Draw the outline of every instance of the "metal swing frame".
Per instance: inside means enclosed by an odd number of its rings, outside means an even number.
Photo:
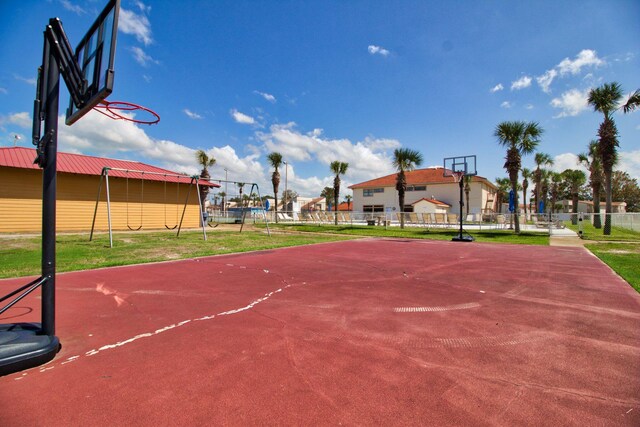
[[[254,188],[256,189],[264,217],[266,227],[269,238],[271,236],[269,226],[268,220],[265,207],[260,193],[259,187],[257,183],[223,180],[209,180],[217,183],[230,183],[236,185],[240,184],[247,185],[251,185],[250,189],[249,194],[253,193]],[[246,214],[247,210],[241,201],[242,214],[241,221],[240,233],[242,233],[246,218]],[[227,195],[225,199],[229,196]]]
[[[158,175],[168,177],[186,178],[190,179],[189,188],[183,207],[182,214],[178,226],[178,230],[176,236],[179,237],[186,209],[192,188],[195,184],[198,201],[199,216],[203,235],[203,240],[207,241],[206,226],[202,210],[202,206],[199,189],[200,189],[200,179],[197,175],[191,176],[183,174],[176,174],[155,172],[109,167],[103,167],[99,184],[89,240],[92,241],[95,228],[95,224],[102,191],[103,181],[105,185],[106,198],[109,239],[110,248],[113,248],[113,237],[110,193],[109,184],[109,171],[118,171],[127,173],[127,178],[129,173],[139,173],[142,175]]]

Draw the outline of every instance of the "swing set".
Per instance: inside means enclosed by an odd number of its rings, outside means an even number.
[[[176,236],[179,237],[192,188],[195,186],[198,199],[198,205],[200,222],[203,234],[203,239],[207,240],[205,219],[202,210],[202,206],[200,196],[200,179],[197,175],[192,176],[181,174],[167,173],[126,169],[110,167],[103,167],[99,184],[89,241],[92,241],[95,228],[95,224],[102,191],[103,183],[104,182],[106,196],[107,214],[110,248],[113,248],[113,238],[111,204],[111,197],[109,183],[110,171],[119,172],[118,176],[124,174],[125,182],[125,199],[126,225],[129,230],[134,231],[138,231],[143,228],[144,212],[144,190],[145,176],[159,176],[163,177],[164,217],[164,225],[166,229],[173,230],[178,229]],[[141,181],[140,192],[140,217],[139,224],[132,225],[133,220],[130,211],[129,205],[133,203],[130,196],[130,192],[129,179],[132,174],[139,176]],[[167,198],[167,178],[174,178],[176,185],[176,214],[175,225],[168,225]],[[183,206],[182,213],[178,220],[179,212],[180,183],[189,179],[189,186]],[[154,181],[161,180],[156,178]]]
[[[234,185],[240,188],[240,199],[241,215],[240,224],[241,224],[240,231],[241,234],[246,220],[247,211],[251,211],[251,208],[247,206],[242,198],[243,188],[250,185],[250,191],[245,194],[257,194],[258,200],[260,200],[259,206],[256,206],[263,215],[268,235],[271,236],[268,222],[266,212],[266,208],[263,203],[258,184],[256,183],[243,182],[223,180],[210,180],[211,182],[215,182],[219,184],[225,183],[229,183]],[[225,195],[225,199],[229,200],[229,195]],[[254,188],[256,192],[254,193]]]

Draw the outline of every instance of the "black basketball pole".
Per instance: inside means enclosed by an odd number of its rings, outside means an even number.
[[[45,114],[44,127],[45,137],[49,141],[44,147],[43,190],[42,213],[42,275],[46,280],[43,285],[42,292],[42,333],[51,336],[55,336],[55,268],[56,234],[56,190],[57,180],[56,176],[57,150],[57,126],[59,103],[59,67],[50,53],[47,59],[48,63],[44,70],[48,69],[46,77],[46,95],[44,109]]]
[[[460,210],[459,214],[460,218],[459,232],[458,236],[453,237],[452,240],[453,241],[471,242],[475,239],[470,235],[464,236],[463,233],[463,212],[464,204],[463,195],[463,191],[465,175],[463,173],[459,178],[459,190],[460,198],[459,200]]]

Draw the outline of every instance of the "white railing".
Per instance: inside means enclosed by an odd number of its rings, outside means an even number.
[[[344,212],[320,211],[290,212],[278,211],[278,223],[283,223],[327,225],[335,224],[335,219],[337,215],[339,225],[350,225],[396,227],[400,226],[402,214],[405,227],[438,228],[447,228],[454,229],[460,226],[460,219],[457,214],[437,213],[422,213],[406,212],[401,214],[396,212],[360,212],[356,211]],[[467,214],[463,219],[463,227],[474,230],[493,229],[514,229],[514,215],[502,213]],[[521,230],[526,230],[551,233],[551,229],[564,227],[563,220],[556,215],[540,214],[519,215],[519,222]],[[268,212],[267,217],[270,223],[276,222],[274,212]]]

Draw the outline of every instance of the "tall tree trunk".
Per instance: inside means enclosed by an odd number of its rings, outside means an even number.
[[[399,189],[398,196],[400,208],[400,221],[401,229],[405,228],[404,227],[404,210],[405,194],[404,189],[400,190]]]
[[[334,179],[334,224],[338,226],[338,205],[340,186],[340,179],[337,175]]]
[[[526,222],[527,214],[527,208],[526,197],[528,186],[529,185],[525,186],[523,184],[523,197],[524,215],[525,220]]]
[[[199,188],[201,208],[201,211],[203,215],[201,219],[201,223],[204,219],[206,198],[209,192],[209,187],[201,185],[200,184]],[[207,169],[205,167],[201,172],[200,179],[208,182],[210,176]]]
[[[403,171],[400,171],[397,176],[396,189],[398,192],[399,207],[400,217],[400,221],[401,229],[405,228],[404,227],[404,207],[405,199],[406,183],[406,179],[405,175]]]
[[[274,212],[275,222],[278,223],[278,215],[277,217],[278,209],[278,194],[280,179],[280,175],[278,171],[277,172],[277,168],[272,175],[272,182],[274,193]]]
[[[514,225],[515,233],[518,234],[520,233],[520,228],[518,214],[518,206],[519,208],[517,185],[517,171],[514,176],[510,174],[512,189],[514,196],[514,213],[513,211]]]
[[[593,194],[594,216],[594,220],[593,222],[596,229],[602,229],[600,210],[600,197],[601,199],[600,191],[601,183],[598,183],[598,185],[593,187]]]
[[[606,204],[605,223],[603,233],[605,235],[611,235],[611,230],[612,198],[612,170],[607,168],[608,170],[604,170],[605,176]]]
[[[579,195],[577,189],[576,190],[572,192],[572,213],[571,220],[573,225],[577,225],[578,221],[578,211]]]

